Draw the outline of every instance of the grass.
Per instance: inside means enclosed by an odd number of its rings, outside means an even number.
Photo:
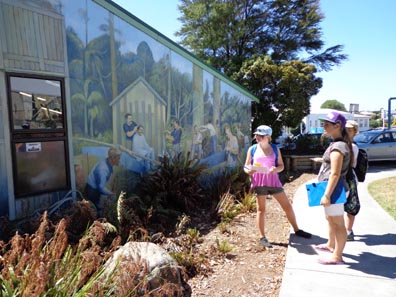
[[[392,217],[396,219],[396,199],[394,195],[394,186],[396,182],[396,177],[389,177],[391,178],[386,178],[378,180],[373,182],[368,185],[368,189],[370,194],[381,206],[385,211],[389,213]]]

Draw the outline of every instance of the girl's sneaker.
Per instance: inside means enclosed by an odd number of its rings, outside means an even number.
[[[259,240],[259,244],[265,247],[271,248],[272,247],[271,243],[269,243],[267,239],[264,237],[263,237]]]
[[[354,234],[352,230],[347,236],[347,241],[354,241]]]

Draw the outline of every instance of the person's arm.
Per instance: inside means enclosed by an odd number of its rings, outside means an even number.
[[[247,152],[245,164],[244,168],[244,172],[249,175],[251,175],[257,171],[255,170],[249,169],[248,165],[249,167],[251,164],[252,159],[251,155],[251,151],[252,147],[249,147],[248,151]]]
[[[354,158],[353,163],[353,168],[355,168],[357,164],[357,160],[359,152],[359,149],[357,145],[353,143],[352,146]]]
[[[109,173],[107,168],[98,168],[96,173],[97,189],[100,193],[104,195],[109,195],[113,193],[106,187],[109,177]]]
[[[331,171],[326,189],[324,195],[321,200],[321,205],[325,206],[329,206],[331,203],[331,196],[333,192],[336,187],[338,182],[341,177],[341,172],[343,160],[343,156],[340,151],[336,150],[333,150],[330,154],[330,161]]]
[[[128,126],[125,122],[123,125],[123,129],[126,135],[126,136],[131,137],[136,133],[137,129],[137,125],[134,126],[133,130],[128,131],[130,130],[128,130]]]

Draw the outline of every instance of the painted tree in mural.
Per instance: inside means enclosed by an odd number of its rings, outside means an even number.
[[[111,101],[111,83],[106,81],[106,78],[110,76],[111,70],[102,62],[110,60],[106,57],[109,53],[108,48],[108,38],[103,36],[94,39],[85,47],[80,49],[81,53],[82,59],[73,59],[69,64],[69,70],[71,78],[71,83],[72,103],[77,105],[72,105],[72,108],[82,106],[82,110],[75,109],[72,114],[79,118],[77,122],[83,122],[83,131],[84,135],[94,136],[95,132],[102,132],[109,129],[109,121],[111,114],[105,104]],[[101,110],[101,117],[98,116],[98,110]],[[81,117],[82,112],[82,121]]]
[[[315,76],[317,69],[328,71],[335,65],[339,64],[346,59],[346,55],[342,54],[342,45],[337,45],[323,50],[324,44],[320,24],[324,17],[320,10],[319,0],[249,0],[245,1],[231,0],[181,0],[179,7],[182,14],[181,18],[182,26],[178,33],[181,38],[181,44],[188,48],[199,57],[227,75],[244,84],[246,88],[259,97],[260,103],[252,103],[254,124],[272,121],[274,126],[278,128],[288,122],[295,122],[288,117],[295,117],[300,121],[309,111],[309,104],[310,96],[317,93],[321,86]],[[284,89],[289,83],[289,93],[296,90],[301,90],[299,97],[300,102],[304,101],[303,107],[293,112],[282,108],[285,100],[289,100],[289,106],[293,106],[293,98],[283,98],[281,103],[276,96]],[[309,72],[302,85],[298,79],[299,75],[285,77],[277,75],[289,67],[295,67],[293,72],[303,70],[302,76]],[[273,65],[265,70],[257,68],[250,69],[256,62],[260,63],[265,60],[266,55]],[[282,69],[283,62],[301,60],[303,67],[292,64]],[[277,77],[284,81],[280,83],[263,84],[271,78]],[[256,77],[254,84],[247,80],[243,80],[245,74]],[[262,83],[257,83],[259,74],[267,73],[268,77],[262,77]],[[307,72],[305,67],[310,68]],[[257,73],[252,72],[256,69]]]
[[[171,117],[179,119],[181,122],[185,122],[189,118],[191,118],[191,114],[192,110],[191,108],[192,98],[191,96],[192,92],[192,88],[191,75],[183,73],[175,69],[172,72],[172,79],[171,86],[173,98],[172,103]]]
[[[171,51],[165,49],[163,57],[158,62],[154,60],[152,50],[146,41],[141,41],[138,45],[135,53],[131,50],[121,52],[122,33],[114,28],[114,20],[112,15],[98,28],[103,34],[92,37],[92,26],[88,23],[92,16],[88,16],[88,8],[86,4],[85,9],[80,9],[80,14],[86,27],[78,35],[73,28],[67,28],[67,38],[68,48],[73,49],[69,57],[69,68],[72,104],[72,112],[74,131],[90,137],[109,136],[112,132],[112,113],[109,103],[121,92],[138,78],[143,77],[160,96],[168,101],[167,108],[167,118],[169,122],[174,118],[187,122],[191,114],[192,90],[192,79],[191,74],[183,73],[171,65]]]

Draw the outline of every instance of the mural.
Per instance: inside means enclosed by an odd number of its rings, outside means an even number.
[[[250,111],[252,97],[244,90],[135,17],[119,10],[106,0],[0,0],[0,34],[1,38],[0,57],[0,76],[11,77],[12,83],[8,86],[1,82],[2,110],[9,109],[12,121],[3,124],[5,111],[0,114],[0,121],[5,129],[0,131],[0,187],[6,189],[0,195],[1,213],[9,207],[12,216],[23,217],[38,207],[44,207],[62,198],[62,191],[70,189],[70,171],[74,173],[77,189],[90,195],[94,201],[96,196],[112,194],[112,189],[126,188],[130,191],[137,187],[144,174],[156,169],[164,158],[178,155],[207,164],[208,176],[219,171],[241,166],[250,140]],[[51,85],[59,87],[62,82],[62,92],[43,94],[42,89]],[[11,130],[11,149],[16,152],[11,156],[5,155],[9,150],[4,131]],[[36,90],[25,84],[26,80],[37,82],[40,89]],[[45,158],[46,154],[54,151],[65,158]],[[14,190],[8,207],[8,186],[14,184]],[[41,164],[28,172],[32,159]],[[15,175],[12,181],[7,178],[15,172],[20,173]],[[51,185],[42,183],[52,177]],[[12,158],[12,173],[9,165]],[[27,177],[18,180],[15,176]]]
[[[230,86],[224,81],[206,71],[97,4],[90,1],[73,1],[72,5],[65,1],[64,5],[67,36],[67,47],[70,82],[72,129],[75,166],[77,185],[82,188],[97,164],[110,158],[109,147],[116,148],[120,153],[120,158],[115,164],[131,173],[138,175],[155,168],[164,156],[172,157],[179,153],[185,154],[189,153],[191,159],[198,159],[212,167],[232,167],[242,165],[239,161],[250,142],[250,99]],[[114,164],[108,160],[105,180],[108,180]],[[99,190],[99,186],[91,185]]]

